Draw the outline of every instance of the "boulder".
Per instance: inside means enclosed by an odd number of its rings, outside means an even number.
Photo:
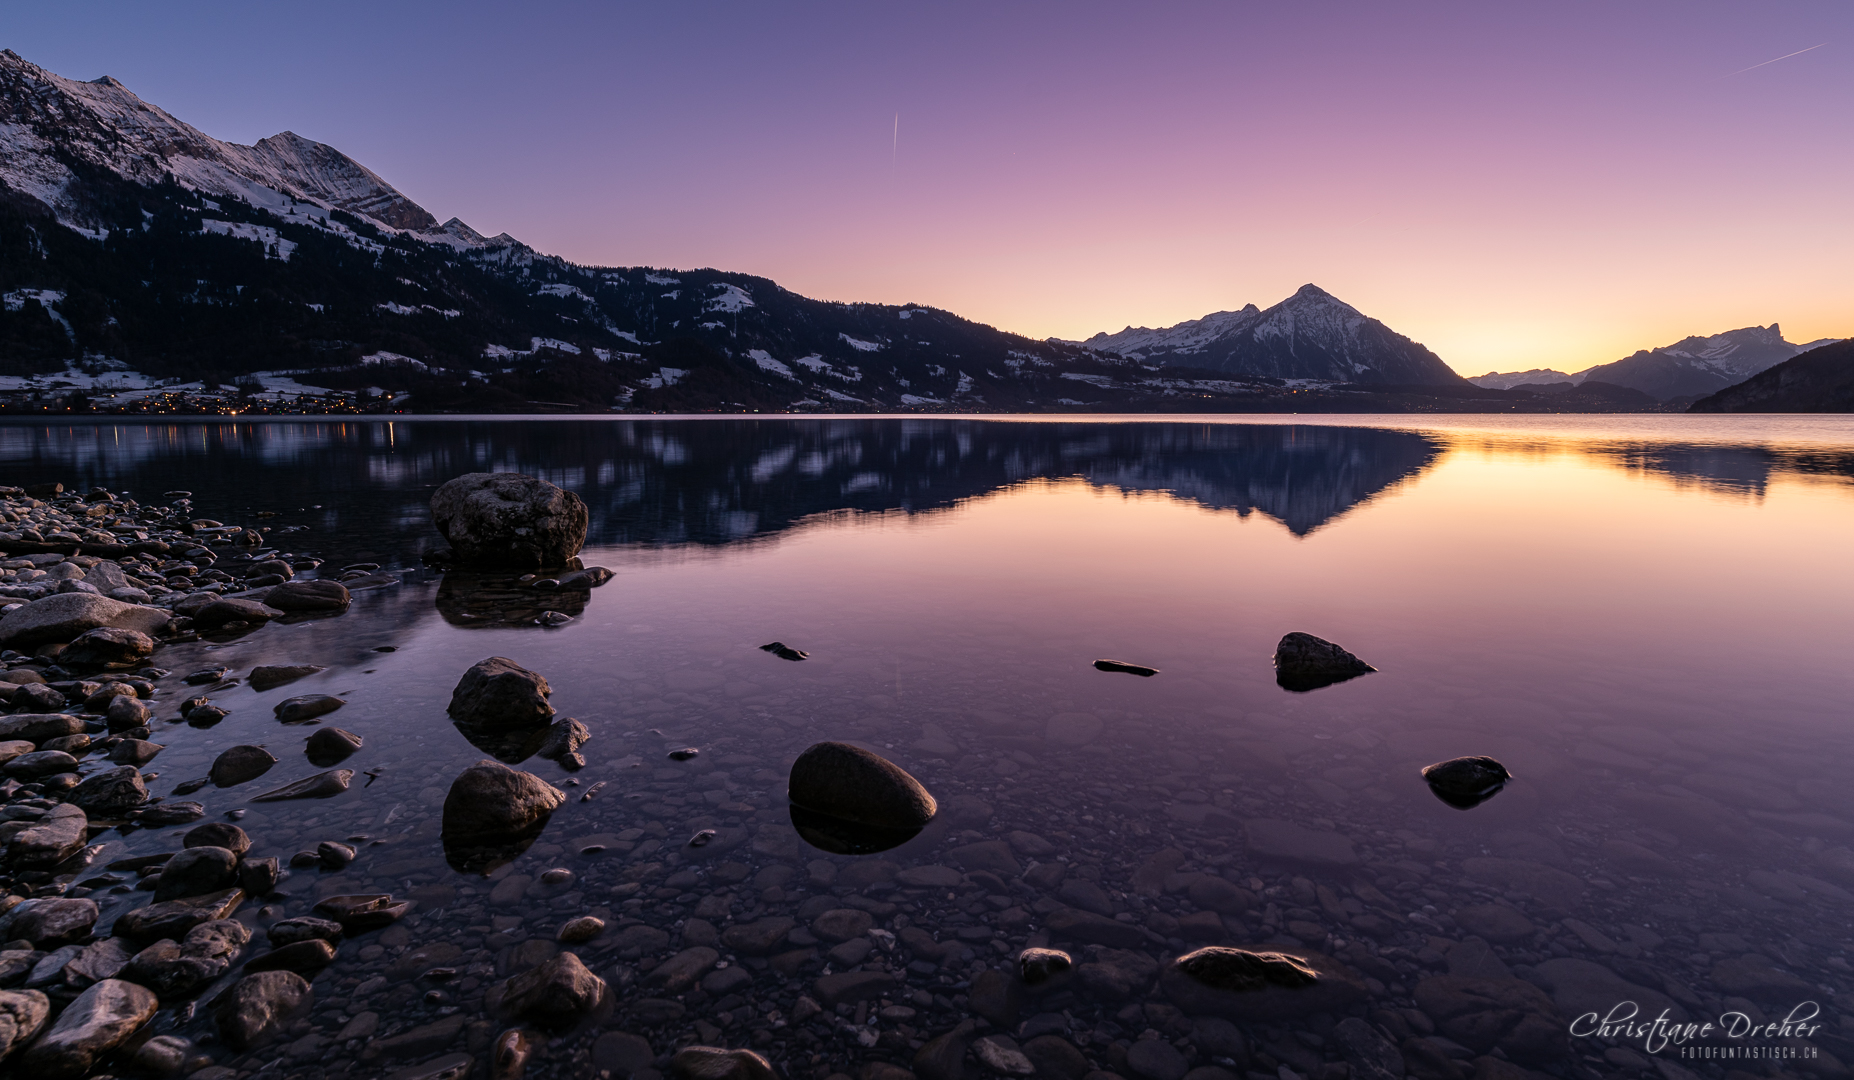
[[[545,678],[503,657],[489,657],[468,669],[454,689],[448,713],[457,724],[490,732],[525,731],[546,726],[556,711],[546,700],[552,691]]]
[[[396,900],[389,894],[347,894],[327,897],[316,903],[314,910],[338,923],[346,935],[353,936],[389,926],[411,911],[412,902]]]
[[[519,836],[541,824],[567,799],[563,793],[534,774],[511,769],[495,761],[482,760],[464,770],[451,785],[442,809],[443,832],[450,838]]]
[[[83,720],[75,715],[64,713],[20,713],[7,716],[0,716],[0,740],[19,740],[42,744],[52,739],[84,734],[85,728]]]
[[[0,769],[5,775],[28,783],[57,773],[74,771],[77,767],[77,759],[69,753],[55,750],[43,750],[20,755],[10,760]]]
[[[132,630],[151,635],[159,633],[170,620],[170,613],[158,608],[125,603],[90,593],[74,592],[48,596],[25,604],[0,617],[0,645],[21,650],[44,644],[70,642],[87,631],[102,627]]]
[[[267,927],[267,937],[273,948],[279,948],[302,941],[314,939],[336,944],[342,940],[343,932],[341,924],[327,919],[304,916],[280,920]]]
[[[208,774],[214,786],[222,788],[238,785],[261,776],[279,760],[263,748],[252,745],[235,745],[222,752],[214,761]]]
[[[332,765],[355,753],[363,744],[363,738],[341,728],[325,727],[317,730],[305,742],[305,754],[314,765]]]
[[[157,903],[129,911],[118,917],[112,929],[115,935],[138,941],[152,942],[163,938],[182,939],[194,928],[204,923],[227,919],[245,899],[246,893],[239,887],[221,892]]]
[[[606,982],[589,971],[574,953],[562,952],[536,967],[508,979],[501,987],[500,1010],[506,1015],[556,1029],[570,1026],[597,1006],[606,994]]]
[[[1017,966],[1020,978],[1027,985],[1038,985],[1046,982],[1071,969],[1072,959],[1068,953],[1059,950],[1044,948],[1025,948],[1017,957]]]
[[[1489,756],[1460,757],[1429,765],[1422,769],[1422,776],[1434,794],[1447,805],[1464,810],[1477,806],[1499,792],[1512,777],[1501,763]]]
[[[938,809],[936,801],[916,779],[891,762],[867,750],[839,742],[820,742],[806,749],[793,764],[787,789],[791,802],[814,812],[862,825],[895,830],[919,830],[931,821]]]
[[[84,846],[88,837],[86,813],[80,808],[66,803],[55,806],[36,822],[13,835],[7,846],[7,856],[12,865],[21,869],[40,869],[52,867],[74,854]]]
[[[59,655],[59,664],[68,668],[118,666],[126,667],[140,663],[152,654],[155,646],[154,640],[147,634],[137,630],[111,626],[105,626],[86,631],[73,640]]]
[[[286,971],[267,971],[243,977],[213,1003],[213,1014],[222,1040],[235,1050],[245,1050],[269,1041],[295,1014],[308,1007],[313,997],[311,986],[302,976]]]
[[[137,768],[125,765],[91,775],[67,793],[66,800],[69,804],[79,807],[92,817],[120,817],[127,811],[144,803],[148,797],[145,785]]]
[[[45,994],[36,990],[0,991],[0,1061],[26,1045],[44,1026],[50,1015],[50,1002]]]
[[[265,665],[254,667],[247,678],[247,682],[253,690],[263,692],[325,670],[325,668],[317,665]]]
[[[585,542],[589,516],[585,503],[575,494],[538,478],[512,473],[473,473],[460,476],[440,486],[430,502],[435,526],[451,546],[454,560],[460,565],[486,568],[531,570],[565,567],[577,554]]]
[[[85,898],[50,897],[25,900],[12,907],[0,920],[0,940],[29,942],[36,948],[47,951],[87,940],[99,915],[99,908],[95,901]]]
[[[147,727],[152,716],[152,711],[148,705],[132,695],[117,695],[111,699],[104,712],[108,729],[112,732],[123,732],[138,728]]]
[[[238,855],[225,848],[213,846],[193,846],[184,848],[169,859],[158,877],[154,895],[156,903],[220,892],[237,884]]]
[[[345,700],[331,695],[317,694],[287,698],[273,706],[276,719],[284,723],[301,723],[337,710],[346,704]]]
[[[251,839],[240,827],[224,822],[210,822],[190,830],[183,836],[183,847],[188,849],[209,847],[225,849],[241,859],[251,848]]]
[[[1300,691],[1315,689],[1378,670],[1334,643],[1305,633],[1291,631],[1281,639],[1274,654],[1277,682],[1285,689]]]
[[[556,722],[550,726],[537,756],[549,760],[560,761],[575,753],[590,737],[590,731],[578,720],[570,717]]]
[[[268,590],[263,601],[269,607],[288,613],[337,611],[346,609],[351,604],[351,593],[341,582],[317,579],[287,581]]]
[[[1340,1015],[1369,996],[1361,975],[1327,955],[1301,950],[1288,953],[1210,946],[1178,958],[1163,968],[1159,985],[1172,1002],[1193,1015],[1220,1016],[1239,1021],[1271,1022],[1322,1012]]]
[[[82,1077],[103,1057],[124,1042],[154,1015],[160,1004],[154,992],[133,983],[108,978],[88,988],[67,1006],[54,1025],[32,1044],[18,1062],[23,1075],[49,1080]]]
[[[181,941],[162,939],[136,953],[122,972],[122,977],[149,987],[165,998],[186,994],[216,979],[227,970],[250,939],[250,929],[235,920],[225,919],[203,922],[187,931]]]

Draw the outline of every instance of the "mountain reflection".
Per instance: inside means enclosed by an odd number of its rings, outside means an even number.
[[[1854,453],[1843,449],[1605,439],[1511,439],[1345,426],[1160,422],[1022,422],[945,418],[902,419],[474,420],[18,424],[0,426],[0,460],[8,484],[60,480],[71,486],[101,485],[149,500],[175,488],[193,490],[199,515],[243,522],[268,510],[275,545],[344,560],[407,564],[437,541],[427,506],[431,488],[462,472],[514,470],[538,475],[579,492],[592,510],[590,545],[727,545],[775,536],[810,518],[841,512],[929,512],[1032,481],[1079,479],[1104,489],[1160,495],[1220,512],[1264,515],[1303,537],[1432,465],[1448,450],[1480,448],[1507,455],[1570,450],[1625,468],[1736,493],[1761,494],[1776,471],[1854,476]]]

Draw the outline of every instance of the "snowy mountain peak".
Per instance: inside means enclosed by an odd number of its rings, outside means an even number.
[[[1801,353],[1832,342],[1833,338],[1798,345],[1784,340],[1779,323],[1766,326],[1750,326],[1711,335],[1694,335],[1666,346],[1642,350],[1620,360],[1587,368],[1574,374],[1538,371],[1506,373],[1494,372],[1469,380],[1483,387],[1505,389],[1531,382],[1568,381],[1579,385],[1587,381],[1605,382],[1640,390],[1662,400],[1710,394],[1758,374]]]
[[[1459,383],[1459,377],[1428,349],[1395,332],[1310,282],[1281,302],[1263,311],[1251,303],[1238,311],[1224,311],[1164,328],[1129,327],[1116,334],[1101,333],[1080,343],[1092,349],[1173,366],[1198,367],[1238,374],[1331,381],[1438,385]]]
[[[96,166],[134,183],[151,185],[170,180],[205,194],[242,198],[260,205],[295,199],[364,216],[392,229],[416,231],[436,227],[436,219],[374,173],[332,147],[286,131],[248,146],[216,140],[141,99],[112,76],[85,82],[59,77],[7,50],[0,53],[0,182],[49,206],[60,221],[83,228],[96,224],[72,165]]]

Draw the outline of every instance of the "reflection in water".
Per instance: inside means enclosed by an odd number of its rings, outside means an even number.
[[[571,590],[542,590],[520,580],[521,575],[452,570],[445,573],[436,594],[435,607],[447,623],[458,627],[493,629],[517,627],[544,628],[540,620],[546,612],[556,612],[575,617],[584,613],[590,592]]]
[[[813,847],[833,854],[848,855],[870,854],[894,849],[920,834],[920,828],[904,829],[885,828],[851,821],[810,810],[794,803],[789,806],[791,823],[799,836]]]

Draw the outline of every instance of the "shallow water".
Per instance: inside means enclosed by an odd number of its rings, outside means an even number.
[[[259,742],[283,759],[260,781],[192,795],[214,815],[238,808],[261,856],[364,835],[361,859],[339,874],[297,869],[272,915],[304,915],[317,896],[381,890],[418,899],[421,910],[391,930],[347,943],[290,1042],[246,1056],[244,1069],[282,1058],[286,1075],[371,1075],[488,1040],[482,990],[535,958],[564,920],[590,911],[614,926],[580,953],[616,990],[613,1010],[540,1051],[529,1075],[644,1070],[610,1033],[638,1033],[658,1056],[687,1041],[756,1047],[792,1077],[898,1062],[972,1012],[972,979],[1048,936],[1046,915],[1087,901],[1145,931],[1141,951],[1160,961],[1207,942],[1309,948],[1345,959],[1371,978],[1372,1008],[1410,1009],[1416,983],[1446,971],[1517,976],[1547,989],[1564,1021],[1615,991],[1553,961],[1584,958],[1696,1017],[1823,1006],[1810,1057],[1754,1067],[1818,1069],[1846,1051],[1834,998],[1854,987],[1848,961],[1854,796],[1849,795],[1854,423],[1842,418],[1330,418],[1270,420],[476,420],[0,426],[5,481],[102,484],[143,498],[190,488],[200,516],[271,527],[279,549],[396,568],[404,583],[359,594],[350,614],[166,650],[158,716],[171,717],[194,667],[312,662],[327,672],[260,694],[242,684],[211,695],[231,716],[211,730],[158,726],[155,792],[201,775],[225,746]],[[451,870],[438,837],[439,805],[457,771],[483,757],[445,717],[451,687],[473,661],[504,655],[548,677],[556,709],[591,728],[584,771],[523,763],[573,795],[532,847],[485,879]],[[558,630],[513,624],[467,580],[421,569],[431,488],[459,472],[528,471],[580,492],[593,512],[584,562],[617,572]],[[792,1011],[830,959],[796,939],[779,962],[720,951],[754,980],[676,995],[651,987],[651,962],[759,915],[817,914],[821,896],[875,911],[877,927],[929,929],[948,950],[935,965],[875,939],[868,960],[900,973],[881,998],[796,1023]],[[1247,1055],[1207,1050],[1159,989],[1091,986],[1022,1005],[1096,1067],[1134,1076],[1125,1047],[1151,1029],[1191,1064],[1315,1076],[1337,1059],[1330,1017],[1249,1026]],[[789,825],[782,784],[793,756],[823,738],[878,749],[939,797],[942,820],[893,852],[852,859],[805,846]],[[315,772],[270,706],[302,693],[337,693],[349,704],[322,720],[365,736],[353,790],[327,801],[245,804],[250,795]],[[1281,634],[1299,629],[1340,643],[1380,670],[1309,694],[1278,688],[1268,658]],[[1471,812],[1444,806],[1420,780],[1422,765],[1470,753],[1498,757],[1516,779]],[[1544,1068],[1558,1075],[1627,1075],[1651,1061],[1640,1040],[1579,1038]],[[1188,892],[1192,874],[1218,875],[1256,897],[1207,931]],[[1482,924],[1457,910],[1503,904],[1536,928],[1479,953],[1453,951]],[[109,834],[105,859],[173,848],[182,829]],[[971,875],[955,888],[908,886],[897,871],[962,861]],[[460,1015],[464,1030],[380,1050],[386,1035]],[[1652,1055],[1713,1076],[1749,1063],[1676,1056]],[[1104,656],[1161,669],[1152,679],[1094,670]],[[1278,852],[1278,821],[1321,834]],[[757,649],[775,639],[811,654],[792,664]],[[107,912],[147,897],[99,886]],[[457,967],[457,982],[420,981],[427,966]],[[720,830],[706,849],[683,846],[702,828]],[[567,885],[540,883],[553,866],[575,871]]]

